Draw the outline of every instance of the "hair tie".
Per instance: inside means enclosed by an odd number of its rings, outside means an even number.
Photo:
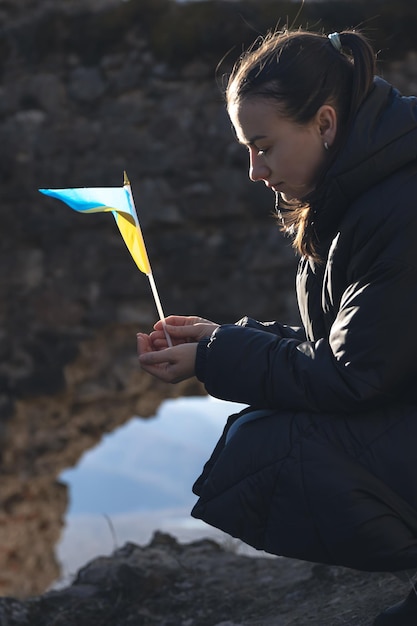
[[[342,52],[342,46],[339,33],[335,32],[328,35],[328,38],[335,49],[340,53]]]

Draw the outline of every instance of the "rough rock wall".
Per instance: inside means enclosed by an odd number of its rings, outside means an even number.
[[[0,3],[0,217],[0,424],[1,430],[0,517],[0,593],[28,594],[42,591],[58,572],[52,548],[59,535],[67,502],[65,489],[55,478],[106,433],[135,415],[152,416],[162,400],[175,395],[204,393],[196,381],[173,387],[160,384],[137,369],[135,331],[149,329],[157,316],[146,277],[137,271],[110,215],[82,216],[37,192],[38,187],[121,186],[124,169],[128,171],[165,313],[199,314],[224,323],[246,314],[262,319],[298,320],[293,292],[296,259],[288,241],[281,237],[272,217],[273,199],[263,187],[247,182],[245,151],[234,142],[217,82],[216,63],[228,52],[222,67],[226,70],[240,43],[275,25],[280,15],[293,15],[294,3],[213,2],[179,6],[167,0],[112,2],[37,3]]]
[[[67,505],[66,490],[55,483],[57,475],[109,431],[135,415],[153,415],[161,401],[169,396],[203,393],[196,381],[175,387],[159,384],[137,369],[135,331],[149,328],[157,317],[147,278],[136,270],[110,215],[82,216],[36,192],[41,187],[121,185],[124,168],[131,180],[155,276],[166,312],[199,313],[215,319],[232,320],[244,313],[261,314],[268,306],[271,271],[279,274],[270,307],[287,314],[293,305],[288,294],[295,257],[288,247],[277,253],[282,246],[270,216],[271,201],[253,207],[256,195],[245,179],[244,158],[234,145],[211,64],[195,57],[178,69],[156,60],[141,22],[120,22],[116,40],[100,42],[100,29],[110,17],[106,14],[51,9],[22,16],[3,31],[2,45],[5,51],[0,89],[0,207],[2,226],[0,253],[0,405],[2,444],[0,528],[1,564],[0,593],[28,594],[41,591],[58,575],[53,553]]]

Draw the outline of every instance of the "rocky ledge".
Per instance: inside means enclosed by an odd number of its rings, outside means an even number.
[[[387,605],[397,601],[406,591],[405,585],[389,574],[370,574],[283,558],[245,556],[236,552],[234,543],[226,547],[208,539],[182,545],[169,534],[156,533],[147,547],[128,543],[109,556],[95,558],[79,571],[71,585],[62,589],[50,591],[41,596],[23,600],[8,597],[0,599],[0,625],[6,626],[294,626],[370,626],[376,614]]]

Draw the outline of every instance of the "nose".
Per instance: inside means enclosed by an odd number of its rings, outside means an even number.
[[[269,177],[271,172],[270,168],[265,164],[265,160],[263,155],[259,153],[257,149],[250,147],[249,150],[249,178],[254,182],[262,180],[266,181]]]

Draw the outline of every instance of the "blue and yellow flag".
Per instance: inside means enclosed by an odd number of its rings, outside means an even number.
[[[152,274],[151,268],[133,199],[130,184],[125,173],[124,186],[122,187],[50,189],[38,189],[41,193],[58,199],[64,202],[74,210],[85,213],[104,212],[112,212],[117,225],[129,251],[140,271],[148,275]]]

